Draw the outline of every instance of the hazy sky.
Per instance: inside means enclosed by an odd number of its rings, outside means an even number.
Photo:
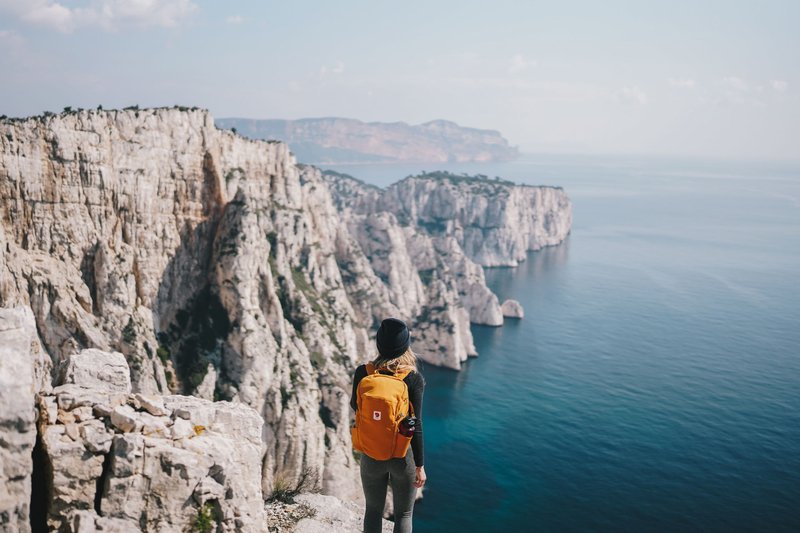
[[[679,154],[800,159],[800,1],[559,1],[337,1],[65,0],[0,0],[0,114],[19,116],[72,107],[160,106],[178,103],[208,107],[216,117],[288,118],[342,116],[367,120],[418,123],[442,117],[469,126],[497,129],[524,151]]]

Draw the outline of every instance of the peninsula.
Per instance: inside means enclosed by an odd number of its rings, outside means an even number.
[[[218,127],[228,129],[235,128],[237,132],[252,139],[279,140],[287,143],[299,162],[313,164],[329,164],[383,162],[484,162],[513,160],[519,156],[517,148],[509,145],[508,141],[497,131],[464,127],[450,121],[436,120],[413,126],[403,122],[386,123],[380,122],[367,123],[354,119],[330,117],[293,120],[257,120],[238,118],[223,118],[216,121]]]

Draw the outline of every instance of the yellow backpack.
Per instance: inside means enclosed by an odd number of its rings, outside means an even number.
[[[350,430],[354,449],[359,451],[376,460],[405,457],[411,440],[399,432],[399,426],[402,420],[409,415],[413,416],[413,407],[409,400],[408,388],[403,379],[408,375],[409,371],[401,371],[392,375],[378,372],[372,363],[366,363],[367,374],[359,383],[357,390],[357,409],[354,427]]]

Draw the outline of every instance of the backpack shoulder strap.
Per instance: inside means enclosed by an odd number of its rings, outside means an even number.
[[[403,380],[413,371],[409,370],[400,370],[394,374],[398,379]]]
[[[381,374],[387,376],[396,378],[400,380],[405,380],[403,379],[413,371],[409,370],[401,370],[393,374]],[[378,370],[372,362],[369,362],[365,364],[367,375],[379,374]]]

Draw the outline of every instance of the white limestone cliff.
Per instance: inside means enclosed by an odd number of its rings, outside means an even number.
[[[440,172],[405,178],[384,190],[362,183],[352,177],[333,172],[325,172],[324,177],[344,218],[371,260],[373,268],[393,287],[393,301],[407,311],[423,304],[412,266],[427,280],[434,273],[452,284],[457,294],[454,300],[468,311],[470,323],[502,326],[503,314],[497,298],[486,286],[482,267],[515,266],[531,251],[562,242],[570,231],[572,219],[571,202],[561,188],[518,185],[506,181],[461,176]],[[396,279],[406,280],[403,286],[398,286]]]
[[[381,317],[396,316],[412,324],[415,348],[425,361],[455,369],[475,352],[469,322],[501,325],[503,313],[495,295],[486,287],[481,265],[514,264],[525,250],[556,242],[568,232],[569,204],[563,193],[506,186],[499,195],[514,201],[484,204],[469,197],[482,192],[448,180],[408,179],[384,191],[348,178],[325,176],[312,167],[298,166],[284,144],[249,140],[215,128],[209,114],[203,110],[135,109],[122,111],[82,111],[22,120],[0,120],[0,308],[18,309],[6,330],[27,331],[32,375],[22,388],[41,394],[48,414],[56,404],[63,420],[41,426],[43,447],[68,454],[89,450],[69,493],[51,507],[87,511],[74,519],[88,524],[113,515],[94,516],[87,498],[112,445],[128,451],[112,463],[126,473],[141,451],[152,449],[167,463],[185,453],[154,439],[184,423],[163,414],[175,392],[250,406],[263,420],[258,474],[263,495],[271,492],[276,476],[291,480],[308,470],[318,474],[323,492],[354,500],[360,496],[356,463],[351,453],[349,396],[352,372],[358,363],[374,356],[374,329]],[[119,375],[73,366],[81,357],[98,364],[115,351],[126,361],[133,398],[103,403],[91,389],[103,382],[120,385]],[[527,223],[523,239],[513,237],[513,225],[528,215],[542,219]],[[498,244],[479,243],[472,235],[480,223]],[[20,429],[21,441],[13,450],[26,450],[32,435]],[[441,227],[441,216],[453,214],[454,223]],[[8,420],[30,416],[14,408]],[[157,434],[132,438],[146,427]],[[135,493],[140,480],[124,479]],[[21,517],[28,511],[16,506],[11,516]],[[2,423],[4,435],[15,422]],[[149,407],[148,398],[165,398]],[[76,390],[76,382],[95,384]],[[481,205],[493,213],[480,215]]]
[[[260,468],[263,452],[262,432],[263,420],[256,411],[240,403],[213,402],[190,396],[148,396],[131,393],[127,364],[123,354],[86,350],[70,357],[60,385],[38,397],[41,444],[37,489],[51,494],[50,500],[39,512],[50,530],[85,531],[92,524],[108,522],[122,530],[180,532],[188,530],[206,505],[222,531],[259,531],[265,519]]]
[[[517,300],[511,299],[506,299],[501,306],[501,309],[504,317],[513,318],[524,318],[524,310],[521,304]]]
[[[557,244],[564,240],[570,231],[572,220],[571,202],[563,189],[556,187],[517,185],[503,180],[452,175],[443,171],[426,175],[407,178],[389,187],[382,197],[381,207],[392,211],[410,223],[434,233],[444,233],[454,236],[468,257],[484,267],[503,266],[515,266],[525,259],[527,252],[538,250],[545,246]]]

